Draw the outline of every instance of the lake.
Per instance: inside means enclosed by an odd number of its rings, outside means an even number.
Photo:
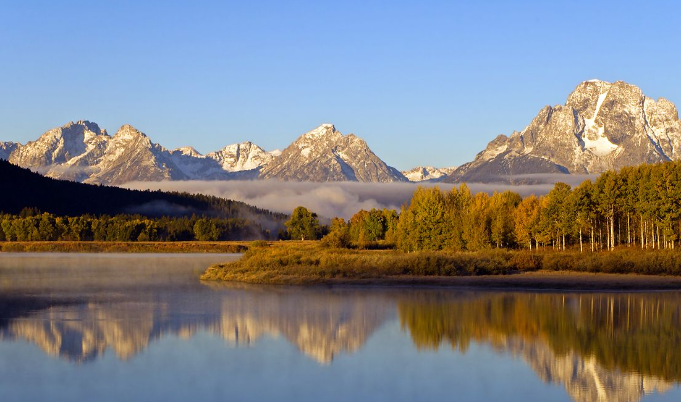
[[[681,292],[601,293],[510,292],[439,288],[325,287],[266,287],[200,282],[197,277],[209,264],[239,257],[225,254],[0,254],[0,401],[268,401],[426,401],[430,400],[493,401],[681,401]]]

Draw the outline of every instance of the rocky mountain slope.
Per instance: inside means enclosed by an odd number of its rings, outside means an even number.
[[[349,181],[386,182],[407,180],[399,171],[387,165],[370,150],[365,141],[353,135],[344,136],[331,125],[323,125],[303,135],[283,152],[277,151],[267,152],[252,142],[245,142],[226,146],[220,150],[203,155],[190,146],[171,150],[151,141],[144,133],[129,125],[123,125],[112,137],[94,123],[79,120],[48,131],[37,140],[24,145],[11,142],[0,143],[0,158],[41,173],[49,177],[89,183],[118,185],[134,181],[188,180],[275,179],[290,181]]]
[[[656,101],[644,95],[638,87],[621,81],[613,83],[597,80],[590,80],[582,83],[571,93],[564,105],[544,107],[526,128],[509,136],[501,135],[496,138],[471,162],[463,165],[444,180],[448,182],[475,181],[483,182],[506,181],[528,181],[522,175],[542,173],[573,173],[590,174],[637,164],[676,160],[681,159],[681,125],[676,108],[673,103],[663,98]]]
[[[286,181],[313,181],[317,182],[334,181],[391,182],[408,181],[398,170],[389,166],[373,153],[364,140],[352,134],[344,135],[337,131],[332,124],[324,124],[302,135],[282,152],[280,156],[264,167],[260,174],[260,178],[267,179],[276,179]]]
[[[202,155],[190,146],[171,151],[153,142],[143,133],[130,125],[123,125],[112,137],[94,123],[81,120],[47,131],[37,140],[23,145],[10,142],[0,143],[0,158],[41,173],[49,177],[89,183],[111,184],[115,185],[133,181],[179,180],[200,179],[205,180],[252,179],[257,177],[260,169],[278,155],[278,151],[269,153],[251,142],[231,145],[207,155]]]
[[[16,149],[19,144],[12,142],[0,142],[0,159],[2,159],[7,160],[12,152]]]
[[[409,170],[400,172],[411,182],[435,181],[439,181],[456,170],[456,167],[437,168],[430,166],[426,166],[424,167],[420,166]]]

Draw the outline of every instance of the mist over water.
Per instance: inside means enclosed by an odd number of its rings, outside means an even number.
[[[121,186],[133,189],[175,191],[212,195],[239,201],[276,212],[289,213],[296,207],[302,205],[326,218],[339,217],[348,219],[360,209],[385,208],[398,210],[411,199],[413,192],[420,186],[437,186],[446,192],[459,185],[443,183],[380,183],[334,182],[315,183],[309,182],[285,182],[270,180],[259,180],[255,181],[172,181],[150,182],[132,182]],[[530,181],[538,184],[515,185],[506,183],[467,183],[472,192],[489,192],[512,190],[524,196],[532,194],[539,195],[546,194],[558,180],[574,186],[595,176],[585,175],[537,174],[510,177],[517,180]]]

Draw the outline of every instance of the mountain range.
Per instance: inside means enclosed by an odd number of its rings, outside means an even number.
[[[130,125],[123,125],[112,137],[95,123],[81,120],[47,131],[36,140],[25,144],[10,142],[0,143],[0,159],[6,159],[19,166],[29,168],[49,177],[88,183],[118,185],[134,181],[191,180],[275,179],[285,181],[336,181],[397,182],[407,181],[403,174],[389,166],[374,154],[364,140],[352,134],[343,135],[331,124],[324,124],[302,135],[282,152],[278,150],[267,152],[253,142],[245,142],[229,145],[217,151],[203,155],[190,146],[171,150],[151,141],[149,137]]]
[[[500,135],[490,142],[486,148],[476,156],[474,160],[461,166],[443,181],[450,182],[527,182],[527,175],[546,174],[595,174],[628,166],[681,159],[681,125],[675,105],[662,97],[656,101],[644,95],[638,87],[621,81],[613,83],[597,80],[582,82],[568,97],[565,105],[547,106],[542,109],[529,125],[519,132],[513,132],[510,136]]]
[[[324,124],[302,135],[282,151],[266,151],[250,141],[229,145],[217,151],[203,155],[190,146],[170,150],[150,140],[144,133],[129,125],[124,125],[112,136],[93,122],[82,120],[49,130],[36,140],[28,143],[0,142],[0,158],[51,177],[89,183],[118,185],[134,181],[267,179],[298,181],[420,182],[424,181],[463,182],[532,182],[537,174],[595,174],[625,166],[681,159],[681,124],[675,104],[663,98],[655,100],[644,95],[638,87],[621,81],[613,83],[597,80],[581,82],[568,97],[565,105],[545,106],[526,128],[509,136],[499,135],[472,161],[457,168],[438,168],[423,166],[401,172],[390,166],[373,153],[366,142],[353,134],[343,135],[331,124]]]

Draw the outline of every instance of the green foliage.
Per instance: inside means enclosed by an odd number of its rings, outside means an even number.
[[[25,220],[16,223],[27,227],[17,226],[11,240],[17,240],[17,235],[24,239],[50,239],[67,238],[75,240],[81,239],[113,237],[119,238],[135,236],[143,239],[166,238],[164,233],[154,234],[154,227],[132,227],[111,229],[91,220],[92,216],[136,216],[141,220],[164,221],[158,228],[159,232],[167,230],[168,240],[190,240],[194,238],[193,228],[195,215],[209,219],[232,220],[248,220],[253,232],[262,231],[259,227],[263,222],[275,232],[282,227],[287,215],[250,206],[242,202],[207,195],[170,192],[129,190],[124,188],[93,185],[52,179],[19,167],[0,159],[0,187],[3,191],[0,197],[0,214],[7,213]],[[49,213],[54,217],[74,217],[74,222],[42,222],[44,233],[29,233],[29,226],[35,225],[29,218],[41,219],[41,211]],[[219,230],[225,230],[218,221],[213,221]],[[116,235],[108,234],[109,230],[122,231]],[[252,232],[251,238],[263,237]],[[185,225],[187,219],[192,220],[191,225]],[[12,230],[3,228],[3,234]],[[84,221],[79,217],[90,217]],[[53,229],[54,233],[46,233]]]
[[[345,248],[349,247],[351,243],[350,236],[350,229],[348,224],[341,218],[337,217],[333,219],[329,229],[329,233],[322,238],[321,242],[325,247],[340,248]]]
[[[669,162],[662,164],[625,168],[618,172],[606,172],[594,182],[586,181],[574,189],[564,183],[557,183],[547,195],[542,197],[529,196],[523,199],[517,194],[509,191],[489,195],[485,193],[472,194],[465,184],[444,195],[437,187],[417,189],[409,204],[402,207],[392,240],[402,251],[437,250],[483,250],[491,247],[502,248],[522,247],[532,249],[549,247],[558,251],[577,246],[580,251],[612,250],[618,246],[637,247],[647,249],[676,249],[681,233],[681,162]],[[362,210],[350,221],[353,240],[361,244],[361,239],[372,239],[368,224],[359,225],[368,219],[368,212]]]
[[[352,217],[349,222],[349,239],[360,248],[368,248],[375,245],[378,241],[384,241],[393,242],[398,219],[396,211],[384,209],[382,210],[372,209],[369,211],[361,210]]]
[[[217,226],[215,222],[205,218],[203,218],[196,221],[194,225],[194,230],[195,238],[200,241],[217,241],[220,235],[220,231]]]
[[[36,212],[17,215],[0,214],[0,240],[5,241],[180,241],[200,240],[205,241],[232,240],[267,237],[268,233],[244,219],[229,219],[204,217],[148,218],[137,215],[96,216],[88,215],[69,217]]]
[[[304,207],[300,206],[293,211],[289,220],[285,224],[288,234],[291,239],[310,240],[317,240],[321,233],[321,228],[316,213],[313,213]]]
[[[415,192],[408,207],[403,209],[397,227],[398,246],[401,250],[408,251],[431,250],[441,250],[446,248],[452,236],[449,211],[445,196],[438,187],[428,188],[419,187]]]

